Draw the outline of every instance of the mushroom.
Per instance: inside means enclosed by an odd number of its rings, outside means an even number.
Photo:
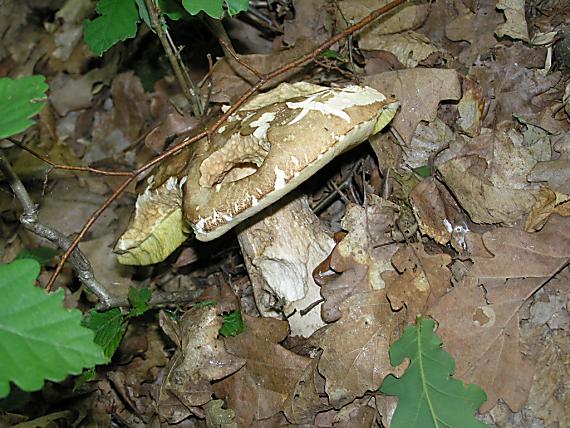
[[[359,144],[384,127],[393,118],[399,103],[368,87],[353,86],[337,89],[300,82],[293,84],[282,84],[270,91],[256,96],[234,113],[209,141],[205,137],[169,162],[160,166],[137,201],[134,217],[129,227],[116,244],[119,262],[126,264],[148,264],[162,261],[184,241],[192,228],[199,241],[213,240],[241,223],[238,236],[251,279],[258,308],[263,315],[274,315],[279,311],[271,308],[271,299],[287,312],[307,306],[319,297],[318,288],[312,281],[311,273],[314,267],[328,255],[334,244],[302,196],[293,199],[283,205],[274,213],[260,212],[284,197],[341,153]],[[322,323],[317,315],[313,323],[302,320],[297,331],[306,336]]]

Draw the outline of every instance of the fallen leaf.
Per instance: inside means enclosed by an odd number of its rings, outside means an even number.
[[[131,71],[119,74],[115,77],[111,86],[111,92],[116,114],[115,117],[115,124],[123,133],[128,138],[131,143],[135,143],[143,131],[145,122],[149,117],[149,107],[145,92],[139,78]]]
[[[464,78],[462,82],[463,95],[458,104],[458,108],[460,116],[458,123],[459,127],[468,135],[472,137],[480,134],[483,119],[483,115],[486,102],[482,87],[474,80],[469,78]]]
[[[416,127],[423,120],[430,122],[435,119],[439,103],[443,100],[459,100],[461,96],[461,87],[458,74],[455,70],[417,68],[415,69],[392,71],[364,77],[364,84],[372,87],[383,93],[395,96],[399,101],[401,106],[392,123],[392,127],[396,129],[406,144],[410,143]]]
[[[278,344],[286,337],[287,331],[278,326],[288,326],[285,321],[267,318],[255,318],[244,315],[245,331],[237,336],[223,339],[228,352],[245,363],[241,370],[214,385],[217,397],[226,397],[229,407],[236,411],[236,421],[239,426],[251,426],[252,422],[257,420],[268,419],[283,410],[286,402],[298,387],[298,383],[303,380],[304,371],[311,363],[311,359],[295,354]]]
[[[388,350],[390,345],[401,333],[404,325],[405,311],[392,312],[384,291],[371,291],[350,296],[341,306],[342,316],[340,320],[318,331],[310,343],[323,350],[318,367],[319,371],[326,379],[325,388],[331,404],[338,409],[369,391],[378,388],[387,374],[393,373],[394,369],[389,363]]]
[[[488,399],[481,408],[482,413],[493,407],[499,398],[503,399],[513,411],[519,411],[527,399],[533,377],[533,368],[530,362],[521,355],[519,340],[520,333],[519,322],[519,310],[524,305],[529,293],[543,280],[534,278],[523,280],[509,280],[477,282],[477,278],[469,278],[460,286],[456,287],[442,298],[427,312],[439,322],[438,333],[442,338],[445,347],[456,361],[456,377],[467,383],[474,383],[482,387],[487,394]]]
[[[422,244],[418,243],[401,247],[392,258],[392,263],[398,272],[390,271],[385,272],[381,275],[386,283],[386,293],[393,310],[400,310],[404,305],[407,309],[408,322],[413,322],[417,316],[425,315],[425,310],[429,304],[433,304],[451,288],[451,273],[447,266],[451,263],[451,257],[445,253],[433,254],[427,254]]]
[[[433,178],[428,178],[417,184],[409,194],[409,200],[411,204],[421,232],[430,237],[440,244],[444,245],[451,241],[454,248],[460,253],[466,248],[465,237],[465,233],[469,231],[465,216],[445,186],[440,182]]]
[[[394,54],[399,61],[407,68],[414,68],[432,54],[439,51],[425,35],[412,31],[402,33],[379,35],[375,37],[368,35],[361,40],[359,44],[361,49],[371,51],[386,51]]]
[[[180,406],[178,412],[182,414],[189,412],[192,407],[203,405],[210,400],[213,392],[210,381],[221,379],[234,373],[245,364],[245,360],[227,353],[221,340],[217,339],[219,330],[222,325],[222,318],[218,316],[216,307],[193,307],[183,315],[179,322],[175,332],[169,331],[177,335],[181,346],[173,356],[167,374],[159,399],[159,412],[163,417],[175,413],[172,406],[168,406],[168,414],[160,408],[163,404],[172,403],[169,394],[177,398]],[[168,420],[173,420],[171,415]]]
[[[326,0],[294,0],[295,17],[291,20],[285,20],[283,27],[283,39],[284,43],[291,46],[295,45],[295,42],[300,38],[314,41],[319,44],[324,42],[332,35],[332,31],[334,27],[334,15],[328,5]]]
[[[495,31],[495,34],[499,37],[507,36],[515,40],[522,40],[529,43],[529,37],[527,25],[525,17],[525,0],[499,0],[496,5],[497,9],[502,10],[505,15],[506,21],[504,24],[500,24]]]
[[[530,182],[538,182],[546,184],[550,189],[563,194],[570,195],[570,159],[560,158],[561,159],[550,160],[537,163],[527,177]]]
[[[474,265],[470,273],[471,277],[488,278],[547,277],[557,270],[562,263],[570,256],[570,218],[554,215],[540,231],[535,233],[529,233],[513,228],[498,228],[483,234],[483,242],[486,249],[492,253],[494,257],[473,257]]]
[[[467,211],[472,221],[476,223],[502,223],[508,225],[513,224],[530,211],[536,200],[538,190],[512,188],[495,186],[483,178],[488,165],[484,159],[476,155],[471,155],[452,159],[439,166],[438,169],[442,175],[445,183],[459,202],[462,208]]]
[[[556,193],[548,188],[542,188],[538,194],[537,199],[528,216],[525,225],[524,230],[528,232],[534,232],[541,229],[551,215],[556,214],[566,217],[570,216],[570,200],[567,196],[563,202],[558,202]]]

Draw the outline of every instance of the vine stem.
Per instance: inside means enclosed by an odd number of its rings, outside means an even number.
[[[326,41],[310,52],[266,74],[257,73],[258,79],[255,84],[241,95],[238,99],[213,125],[210,129],[203,131],[191,138],[187,138],[178,144],[134,171],[89,218],[62,257],[46,286],[47,291],[52,289],[65,263],[79,243],[102,213],[107,209],[140,174],[200,139],[205,137],[210,138],[226,121],[229,117],[239,109],[245,102],[250,97],[268,82],[292,69],[306,64],[314,60],[317,56],[336,43],[360,30],[384,14],[405,3],[408,0],[395,0],[375,10],[362,19]],[[153,0],[146,0],[148,5]]]

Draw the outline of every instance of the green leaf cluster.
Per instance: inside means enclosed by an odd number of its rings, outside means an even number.
[[[402,337],[395,342],[390,349],[390,359],[393,366],[401,364],[405,358],[410,358],[410,364],[401,379],[390,375],[386,377],[380,389],[383,394],[399,396],[399,402],[391,423],[391,428],[483,428],[489,426],[475,419],[474,413],[486,400],[486,393],[475,384],[464,386],[463,382],[452,378],[455,364],[453,358],[441,348],[442,341],[434,332],[435,322],[427,318],[418,318],[416,325],[407,327]]]
[[[146,6],[145,0],[99,0],[96,9],[100,16],[92,20],[85,20],[84,25],[84,40],[94,53],[100,56],[106,51],[119,42],[135,36],[138,28],[138,23],[142,20],[151,28],[149,13]],[[203,12],[215,19],[221,19],[224,13],[224,3],[229,15],[232,16],[248,9],[249,4],[248,0],[155,0],[162,15],[174,20],[181,19],[186,12],[193,16]]]
[[[94,342],[102,348],[105,356],[105,362],[109,363],[119,345],[125,333],[128,319],[134,317],[139,316],[146,312],[149,308],[149,303],[151,296],[151,291],[147,288],[138,288],[130,287],[128,296],[132,307],[128,314],[124,315],[118,307],[104,312],[93,310],[86,315],[83,320],[83,325],[87,327],[95,332]]]
[[[68,310],[63,307],[63,290],[49,294],[34,285],[40,271],[40,264],[32,259],[21,259],[8,264],[0,265],[0,348],[0,397],[8,396],[11,381],[24,391],[33,391],[41,388],[45,380],[60,381],[70,374],[80,374],[83,368],[92,367],[105,361],[102,349],[93,342],[93,332],[81,325],[81,312],[77,310]]]

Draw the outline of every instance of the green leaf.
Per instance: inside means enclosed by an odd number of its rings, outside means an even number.
[[[225,337],[232,336],[236,336],[244,331],[244,325],[242,317],[240,311],[233,311],[223,315],[224,321],[222,326],[219,331],[220,334]]]
[[[17,79],[13,79],[4,77],[0,78],[0,138],[5,138],[22,132],[35,123],[30,118],[39,113],[44,106],[48,87],[44,76],[28,76]]]
[[[172,0],[159,0],[159,4],[160,10],[162,14],[168,16],[168,18],[175,21],[184,18],[189,18],[188,12],[181,5],[180,1]]]
[[[45,380],[60,381],[70,374],[78,374],[86,367],[91,367],[105,361],[102,349],[93,342],[93,332],[81,326],[81,313],[77,310],[68,310],[63,307],[63,290],[50,294],[39,288],[35,287],[34,283],[40,272],[40,266],[35,260],[24,259],[0,266],[0,334],[0,397],[6,397],[10,390],[10,380],[26,392],[41,389]]]
[[[150,18],[146,4],[145,0],[135,0],[136,2],[137,7],[139,16],[147,26],[149,29],[153,30]]]
[[[149,308],[149,304],[151,297],[151,290],[148,288],[136,288],[131,286],[129,287],[128,296],[129,301],[133,307],[129,313],[129,317],[134,317],[139,316],[146,312]]]
[[[486,399],[486,393],[476,385],[472,384],[466,386],[460,381],[452,378],[455,364],[453,358],[441,348],[441,339],[434,333],[435,321],[425,318],[418,318],[415,326],[408,326],[402,337],[390,347],[390,363],[395,366],[401,364],[406,356],[411,362],[403,376],[399,379],[391,375],[386,377],[380,389],[383,394],[399,396],[399,402],[391,423],[391,428],[446,428],[479,428],[489,426],[475,419],[474,413]]]
[[[83,325],[87,327],[95,332],[94,342],[103,348],[105,359],[104,363],[109,362],[120,343],[125,331],[126,326],[123,321],[123,317],[119,308],[115,308],[105,312],[101,312],[93,310],[83,319]]]
[[[22,249],[18,254],[14,260],[27,259],[31,259],[35,260],[43,266],[49,264],[58,253],[55,249],[47,247],[38,247],[30,250],[26,249]]]
[[[223,4],[226,3],[228,14],[231,16],[238,14],[240,12],[248,10],[249,4],[249,0],[182,0],[182,5],[191,15],[195,15],[202,11],[209,15],[211,17],[217,19],[221,19],[223,15]]]
[[[138,23],[140,19],[135,0],[100,0],[96,9],[101,16],[93,20],[86,20],[84,23],[84,37],[85,41],[94,53],[100,56],[114,45],[119,42],[135,36],[137,31]]]
[[[432,175],[432,169],[429,165],[425,165],[414,169],[413,171],[418,175],[421,177],[426,178]]]

